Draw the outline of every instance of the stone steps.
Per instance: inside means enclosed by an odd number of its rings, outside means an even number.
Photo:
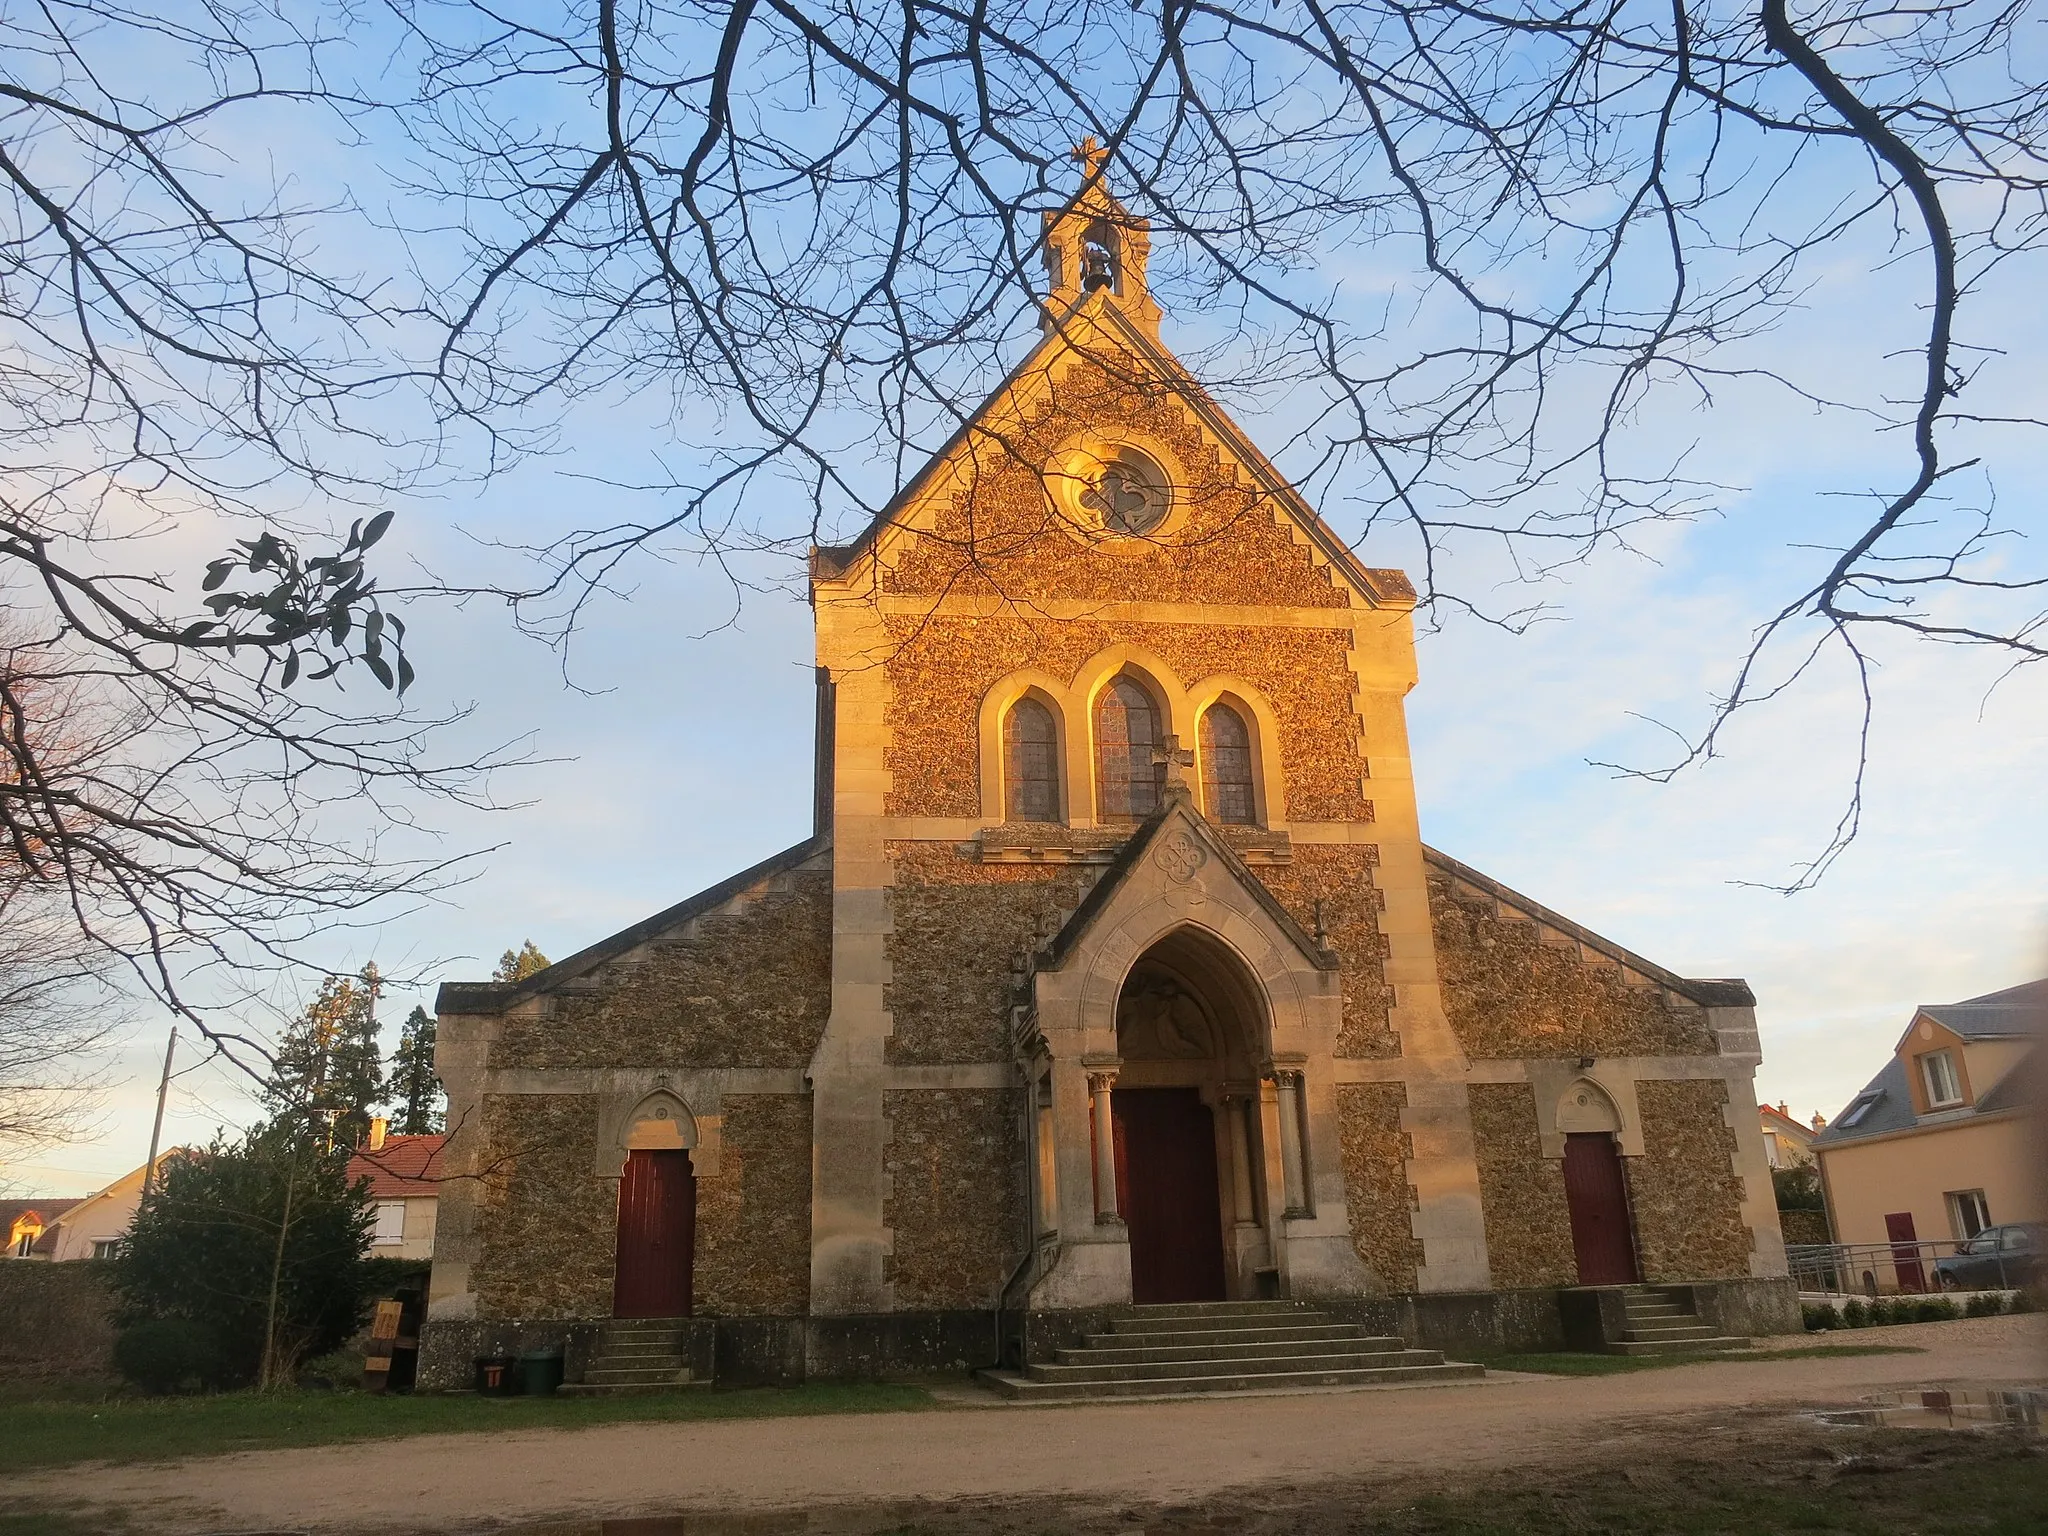
[[[1629,1287],[1624,1300],[1625,1322],[1621,1338],[1607,1341],[1607,1352],[1628,1355],[1645,1355],[1687,1353],[1726,1353],[1751,1347],[1752,1339],[1720,1335],[1700,1317],[1688,1302],[1682,1302],[1670,1292],[1646,1287]]]
[[[1114,1336],[1093,1336],[1111,1340],[1103,1346],[1063,1347],[1054,1350],[1054,1361],[1060,1364],[1093,1363],[1116,1364],[1189,1359],[1224,1360],[1290,1357],[1312,1357],[1337,1352],[1393,1353],[1406,1349],[1399,1337],[1349,1337],[1334,1339],[1283,1340],[1240,1343],[1126,1347]]]
[[[1089,1335],[1082,1346],[1058,1348],[1053,1361],[1029,1364],[1021,1371],[983,1371],[981,1379],[1010,1398],[1031,1401],[1375,1385],[1397,1382],[1471,1379],[1483,1375],[1482,1367],[1446,1362],[1438,1351],[1408,1349],[1398,1337],[1369,1334],[1360,1326],[1338,1322],[1303,1304],[1287,1302],[1225,1303],[1135,1308],[1113,1320],[1107,1332]]]
[[[709,1386],[708,1382],[694,1379],[685,1361],[682,1345],[683,1329],[679,1322],[658,1319],[606,1323],[580,1382],[564,1385],[563,1391],[580,1394],[656,1392]]]
[[[1363,1335],[1363,1330],[1354,1325],[1326,1322],[1269,1328],[1239,1328],[1144,1332],[1128,1332],[1120,1330],[1087,1336],[1087,1347],[1150,1348],[1198,1347],[1210,1345],[1278,1343],[1285,1341],[1346,1343]]]

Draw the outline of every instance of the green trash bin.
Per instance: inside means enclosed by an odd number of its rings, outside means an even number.
[[[519,1356],[520,1375],[525,1395],[552,1395],[562,1383],[564,1374],[564,1359],[561,1351],[526,1351]]]

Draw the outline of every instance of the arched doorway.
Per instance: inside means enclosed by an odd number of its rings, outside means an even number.
[[[1260,1003],[1256,988],[1220,941],[1193,928],[1182,928],[1150,947],[1126,976],[1117,1005],[1119,1072],[1112,1099],[1117,1207],[1129,1233],[1132,1297],[1139,1304],[1219,1300],[1251,1290],[1241,1274],[1245,1252],[1239,1228],[1256,1230],[1256,1201],[1252,1171],[1258,1080],[1253,1043],[1259,1036]]]
[[[619,1184],[613,1315],[620,1318],[675,1318],[691,1314],[696,1183],[689,1147],[695,1143],[694,1124],[685,1106],[667,1094],[657,1094],[637,1110],[627,1137],[627,1152]]]
[[[1583,1079],[1568,1088],[1558,1106],[1556,1121],[1564,1140],[1563,1174],[1579,1284],[1612,1285],[1635,1283],[1639,1276],[1625,1177],[1619,1151],[1620,1115],[1610,1096],[1595,1083]]]

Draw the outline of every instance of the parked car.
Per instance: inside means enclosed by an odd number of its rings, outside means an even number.
[[[1957,1245],[1957,1253],[1938,1259],[1933,1266],[1935,1283],[1943,1291],[1999,1289],[2038,1284],[2048,1270],[2048,1233],[2039,1222],[1990,1227]]]

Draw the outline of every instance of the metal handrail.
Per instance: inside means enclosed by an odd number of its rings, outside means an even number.
[[[1937,1288],[1932,1273],[1934,1260],[1961,1253],[1962,1241],[1946,1239],[1857,1244],[1822,1244],[1788,1245],[1786,1250],[1791,1276],[1801,1292],[1836,1295],[1925,1294]],[[2039,1256],[2029,1254],[2012,1254],[2016,1262],[2009,1273],[2004,1250],[1984,1257],[1995,1258],[1999,1276],[1998,1289],[2014,1289]]]

